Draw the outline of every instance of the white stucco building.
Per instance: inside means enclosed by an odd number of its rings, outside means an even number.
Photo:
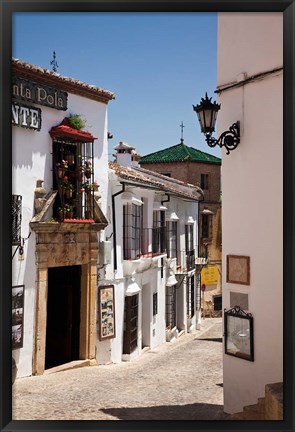
[[[54,72],[14,59],[12,63],[13,80],[12,95],[12,147],[13,241],[12,253],[13,337],[13,354],[18,370],[18,377],[44,373],[44,369],[74,360],[95,358],[97,267],[100,231],[109,224],[106,218],[108,186],[107,103],[114,98],[114,93],[58,74]],[[73,114],[79,114],[86,122],[85,129],[79,130],[69,125],[69,117]],[[95,182],[99,184],[100,206],[94,196]],[[62,222],[57,222],[60,216]]]
[[[223,149],[222,162],[222,186],[223,278],[223,309],[228,310],[237,306],[253,316],[253,336],[254,358],[252,362],[234,355],[223,354],[224,380],[224,411],[230,413],[241,411],[244,406],[257,403],[257,399],[264,396],[266,384],[274,383],[283,381],[283,13],[218,13],[218,101],[221,105],[218,121],[218,136],[236,121],[240,121],[240,145],[227,156]],[[248,273],[244,265],[247,259],[250,264]]]
[[[122,141],[116,148],[116,162],[109,162],[109,177],[110,181],[109,198],[109,209],[112,213],[111,222],[105,231],[105,236],[112,249],[108,263],[100,272],[100,287],[114,285],[116,312],[116,337],[99,343],[97,347],[97,363],[128,361],[138,357],[145,348],[152,348],[167,341],[172,341],[184,332],[196,330],[196,308],[197,296],[195,270],[195,252],[197,248],[197,225],[198,201],[202,195],[201,189],[147,170],[140,168],[134,158],[134,148]]]

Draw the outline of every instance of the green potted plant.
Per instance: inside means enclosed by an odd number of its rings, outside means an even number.
[[[75,114],[70,114],[68,119],[69,121],[70,126],[75,129],[80,130],[86,127],[86,121],[83,119],[82,119],[81,115]]]
[[[72,219],[73,217],[73,206],[70,204],[66,204],[64,208],[65,214],[65,218],[68,219]]]
[[[62,182],[62,188],[64,189],[64,193],[66,197],[67,198],[71,198],[74,189],[74,185],[69,181],[68,176],[64,176]]]

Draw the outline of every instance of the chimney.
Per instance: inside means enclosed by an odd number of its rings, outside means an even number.
[[[131,156],[132,166],[139,167],[140,165],[139,163],[141,155],[140,154],[135,151],[137,150],[132,150]]]
[[[116,150],[115,158],[116,156],[116,162],[120,165],[127,167],[131,167],[132,163],[132,152],[134,149],[134,147],[122,141],[113,149]]]

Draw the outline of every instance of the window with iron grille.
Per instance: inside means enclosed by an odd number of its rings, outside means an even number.
[[[195,280],[194,276],[187,278],[187,316],[188,318],[192,318],[194,316],[195,312]]]
[[[165,211],[154,211],[153,214],[153,220],[152,241],[152,251],[155,255],[156,254],[164,253],[166,249],[165,246]]]
[[[133,296],[129,296],[125,297],[124,318],[124,324],[123,345],[123,354],[131,354],[135,350],[137,346],[138,330],[138,294]]]
[[[214,310],[217,311],[221,311],[222,309],[222,296],[220,295],[216,296],[214,296]]]
[[[170,258],[177,258],[178,243],[177,240],[177,222],[173,221],[169,221],[168,220],[166,229],[167,235],[167,257]]]
[[[210,189],[209,188],[209,175],[207,174],[201,174],[201,189],[206,190]]]
[[[61,221],[65,218],[86,219],[94,219],[94,192],[99,187],[94,180],[93,159],[93,142],[83,142],[76,140],[65,140],[61,138],[56,138],[53,142],[53,189],[58,191],[54,206],[54,217]]]
[[[142,213],[142,207],[133,203],[129,205],[129,203],[123,206],[123,252],[125,260],[130,259],[135,259],[142,254],[142,221],[143,220]]]
[[[187,270],[189,270],[194,269],[195,265],[195,256],[194,245],[194,241],[193,234],[194,236],[193,224],[188,224],[186,225],[185,226],[185,239],[186,259],[186,266]]]
[[[155,293],[153,293],[153,316],[157,315],[158,311],[158,296],[157,292]]]
[[[209,238],[209,215],[202,214],[202,238]]]
[[[12,195],[12,245],[17,246],[21,245],[21,230],[22,210],[22,196],[18,195]]]
[[[176,285],[172,285],[174,286],[166,286],[166,327],[170,329],[173,329],[176,325]]]

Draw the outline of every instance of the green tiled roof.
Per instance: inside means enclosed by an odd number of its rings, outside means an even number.
[[[210,163],[221,164],[221,159],[207,153],[188,146],[182,143],[181,143],[174,146],[140,157],[140,164],[149,163],[179,162],[191,161],[196,162]]]

